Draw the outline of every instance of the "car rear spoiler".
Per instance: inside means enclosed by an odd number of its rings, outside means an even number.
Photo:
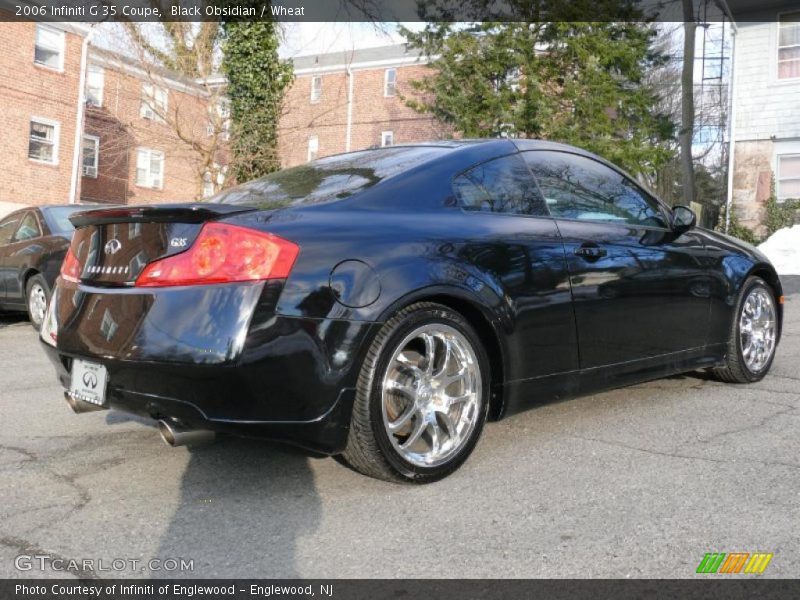
[[[68,218],[75,227],[91,225],[138,222],[165,222],[200,223],[216,219],[236,213],[248,212],[258,210],[254,207],[226,204],[201,203],[170,204],[133,206],[97,209],[79,212]]]

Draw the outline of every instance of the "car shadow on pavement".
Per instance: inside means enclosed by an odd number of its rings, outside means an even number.
[[[24,323],[28,321],[26,313],[18,312],[20,313],[0,313],[0,329],[13,325]]]
[[[177,577],[239,577],[290,578],[300,577],[296,563],[298,539],[315,531],[321,518],[321,509],[310,461],[316,460],[302,451],[264,441],[238,438],[224,438],[213,445],[189,449],[190,458],[182,478],[178,506],[161,540],[157,556],[162,559],[178,557],[194,561],[194,571],[168,574]],[[168,575],[164,573],[152,573],[156,577]]]

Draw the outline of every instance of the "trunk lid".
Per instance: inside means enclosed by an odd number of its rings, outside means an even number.
[[[189,248],[199,233],[204,223],[235,214],[256,210],[250,207],[218,204],[169,204],[156,206],[137,206],[92,210],[73,215],[70,220],[76,228],[72,243],[72,250],[82,268],[80,278],[82,282],[99,286],[132,286],[146,265],[161,258],[182,252]]]

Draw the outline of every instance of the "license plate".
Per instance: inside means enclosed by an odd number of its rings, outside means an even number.
[[[106,367],[102,365],[77,359],[74,359],[72,366],[70,392],[76,398],[100,406],[104,406],[106,402],[106,393],[107,371]]]

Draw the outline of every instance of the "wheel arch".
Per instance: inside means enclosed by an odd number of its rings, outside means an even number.
[[[777,309],[779,313],[777,342],[779,341],[782,333],[783,315],[783,305],[780,300],[783,295],[782,285],[779,277],[773,266],[766,263],[758,263],[749,271],[748,276],[757,276],[764,280],[770,287],[773,291],[775,297]]]
[[[33,276],[41,274],[41,271],[34,267],[29,267],[22,272],[21,281],[22,289],[26,290],[28,282]]]
[[[434,302],[447,307],[461,314],[475,330],[482,342],[489,358],[492,381],[490,397],[489,416],[490,420],[499,420],[503,415],[505,403],[506,350],[501,340],[501,336],[494,321],[491,317],[491,308],[486,306],[466,290],[451,286],[434,286],[418,290],[399,299],[384,311],[380,321],[385,321],[394,313],[412,304],[420,302]]]

